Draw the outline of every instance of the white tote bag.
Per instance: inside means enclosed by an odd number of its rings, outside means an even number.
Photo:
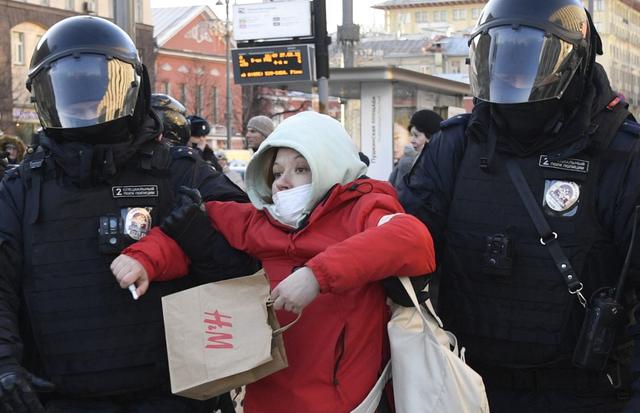
[[[464,362],[463,352],[458,349],[456,338],[452,333],[445,331],[429,300],[420,306],[410,281],[407,277],[398,277],[413,302],[414,307],[404,307],[391,302],[392,315],[387,327],[390,340],[392,375],[396,413],[420,413],[425,412],[450,413],[489,413],[489,406],[482,378]]]

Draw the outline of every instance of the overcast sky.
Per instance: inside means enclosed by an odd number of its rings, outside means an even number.
[[[384,23],[384,15],[383,11],[370,8],[371,5],[382,3],[384,0],[353,0],[354,6],[354,23],[361,25],[361,29],[368,29],[372,28],[383,29]],[[225,6],[215,6],[216,0],[151,0],[152,7],[173,7],[197,5],[209,5],[220,18],[224,20],[225,14]],[[328,32],[335,32],[337,25],[342,24],[342,0],[326,0]],[[263,1],[257,0],[230,0],[230,14],[232,14],[232,4],[260,3]]]

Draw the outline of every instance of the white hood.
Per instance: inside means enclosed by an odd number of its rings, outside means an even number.
[[[271,187],[268,183],[269,172],[274,160],[275,148],[285,147],[293,149],[300,153],[307,161],[311,170],[312,178],[312,192],[310,200],[304,210],[307,216],[333,185],[346,184],[366,174],[367,166],[360,160],[357,148],[346,131],[339,122],[328,116],[314,112],[306,111],[285,119],[262,144],[247,166],[245,181],[248,195],[253,205],[258,209],[263,209],[273,203]]]

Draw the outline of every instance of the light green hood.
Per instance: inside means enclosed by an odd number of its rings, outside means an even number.
[[[312,192],[310,200],[304,209],[307,216],[316,205],[335,184],[346,184],[366,174],[367,166],[360,160],[357,148],[346,131],[339,122],[328,116],[308,111],[294,115],[284,120],[260,146],[258,150],[247,166],[245,180],[248,195],[253,205],[258,209],[263,209],[272,204],[272,194],[271,187],[268,183],[269,174],[277,148],[284,147],[294,149],[306,158],[312,172]]]

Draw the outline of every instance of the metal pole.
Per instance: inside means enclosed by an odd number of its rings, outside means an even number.
[[[225,0],[226,13],[225,28],[225,39],[226,45],[225,49],[226,71],[226,113],[225,117],[226,123],[226,137],[227,149],[231,149],[231,135],[233,114],[232,113],[232,97],[230,73],[230,41],[229,18],[229,0]]]
[[[326,7],[325,0],[313,0],[314,14],[316,67],[319,101],[319,113],[327,113],[328,99],[329,58],[328,57],[328,46],[330,39],[327,34],[326,23]]]
[[[343,25],[338,27],[338,41],[341,45],[343,56],[343,64],[345,68],[354,67],[354,43],[359,42],[359,25],[353,24],[353,4],[352,0],[342,0],[343,18]]]
[[[113,7],[114,23],[124,30],[131,38],[134,43],[136,42],[136,35],[135,31],[136,27],[135,20],[135,5],[133,1],[127,0],[114,0]]]

